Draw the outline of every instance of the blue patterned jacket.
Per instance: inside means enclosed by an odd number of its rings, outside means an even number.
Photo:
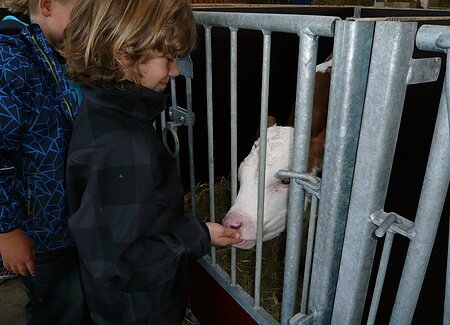
[[[19,227],[33,240],[35,251],[41,253],[75,245],[67,224],[68,213],[64,180],[67,151],[74,120],[78,107],[68,81],[63,72],[63,68],[56,53],[47,42],[39,26],[33,25],[18,29],[14,35],[7,35],[1,31],[4,22],[0,22],[0,233],[9,232]]]

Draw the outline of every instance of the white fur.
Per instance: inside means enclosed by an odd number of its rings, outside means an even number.
[[[263,240],[268,240],[275,237],[285,229],[285,225],[287,213],[288,185],[281,185],[280,179],[277,176],[277,172],[282,169],[289,170],[291,166],[292,151],[293,127],[274,126],[267,129],[266,167],[265,182],[265,192],[263,234]],[[260,142],[259,138],[254,144],[250,153],[241,164],[239,168],[239,173],[240,189],[237,197],[227,216],[232,214],[236,221],[236,215],[243,220],[245,225],[239,229],[242,239],[253,241],[256,237],[257,209],[259,169],[259,160]],[[227,217],[225,217],[224,224],[227,225]],[[247,246],[242,248],[251,248]]]

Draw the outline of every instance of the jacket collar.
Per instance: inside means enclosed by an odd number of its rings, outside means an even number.
[[[126,81],[113,86],[83,85],[82,88],[85,98],[94,101],[95,105],[119,111],[138,119],[145,120],[154,120],[165,108],[165,100],[168,96],[167,94],[158,92],[142,87],[130,87],[131,83]]]

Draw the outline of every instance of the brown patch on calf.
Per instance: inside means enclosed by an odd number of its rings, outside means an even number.
[[[267,119],[267,126],[268,128],[276,125],[276,121],[277,122],[275,117],[269,115]],[[260,129],[258,128],[256,132],[256,136],[255,139],[258,139],[260,136]]]
[[[325,144],[326,128],[329,96],[331,77],[331,67],[324,72],[316,72],[315,76],[314,99],[313,104],[310,145],[309,151],[308,172],[312,172],[316,169],[321,169],[323,164],[324,148]],[[289,117],[288,122],[288,126],[294,126],[295,110],[295,106],[294,106]],[[330,54],[329,58],[333,56]]]
[[[276,118],[273,116],[268,116],[267,125],[267,127],[271,127],[276,125]]]

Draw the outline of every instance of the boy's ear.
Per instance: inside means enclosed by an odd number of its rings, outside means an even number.
[[[116,60],[121,70],[127,70],[129,65],[129,61],[126,57],[126,56],[121,54],[117,56]]]
[[[54,0],[39,0],[38,5],[38,9],[44,17],[48,17],[52,15],[53,9]]]
[[[128,79],[130,76],[130,61],[125,55],[121,54],[117,56],[115,60],[117,61],[118,65],[119,68],[123,75],[124,80],[125,79]]]

